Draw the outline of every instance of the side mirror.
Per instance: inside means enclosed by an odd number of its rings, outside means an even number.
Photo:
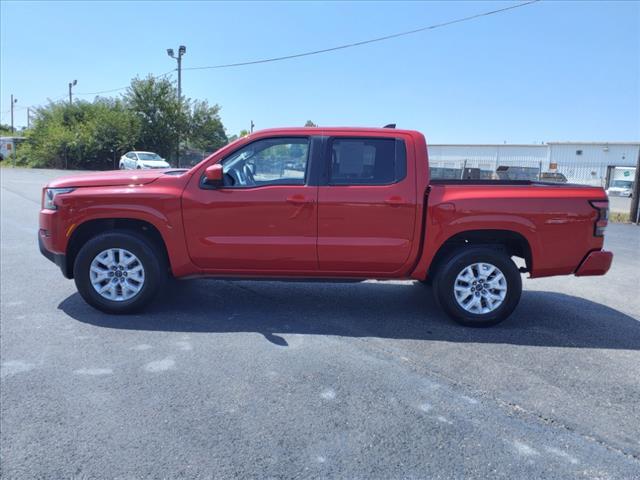
[[[215,164],[206,168],[204,172],[206,183],[213,186],[223,185],[223,166],[220,164]]]

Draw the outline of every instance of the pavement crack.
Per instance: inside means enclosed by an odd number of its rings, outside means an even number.
[[[396,359],[401,359],[399,365],[410,368],[415,373],[422,376],[426,373],[443,381],[456,388],[472,392],[472,395],[481,398],[485,401],[492,401],[509,415],[524,419],[532,420],[542,424],[558,428],[601,446],[608,450],[622,455],[629,459],[640,462],[640,454],[630,452],[610,444],[602,438],[586,433],[551,417],[529,410],[514,402],[504,400],[484,390],[480,390],[469,384],[458,380],[441,372],[433,370],[416,361],[411,353],[403,350],[401,352],[383,345],[377,339],[354,337],[355,340],[367,346],[372,347],[379,351]]]
[[[636,461],[640,461],[640,455],[635,453],[629,452],[610,444],[603,439],[578,430],[556,419],[527,409],[516,403],[503,400],[486,392],[482,392],[480,396],[491,399],[507,410],[520,417],[525,417],[534,418],[538,420],[542,423],[556,427],[577,435],[587,440],[598,444],[609,450],[623,455],[628,458],[632,459]]]

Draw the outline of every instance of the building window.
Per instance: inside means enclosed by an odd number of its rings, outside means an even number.
[[[578,155],[578,156],[582,155],[583,151],[581,150],[576,150],[576,155]]]

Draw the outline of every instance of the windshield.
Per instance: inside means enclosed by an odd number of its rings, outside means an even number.
[[[614,187],[621,188],[631,188],[632,184],[632,182],[631,181],[621,180],[618,180],[614,181],[612,186]]]
[[[147,161],[159,161],[163,160],[160,156],[154,153],[148,153],[138,152],[137,154],[140,160]]]

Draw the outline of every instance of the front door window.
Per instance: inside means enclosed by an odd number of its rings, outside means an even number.
[[[276,138],[257,141],[246,146],[223,161],[223,169],[225,176],[225,187],[248,188],[272,185],[304,185],[307,167],[309,147],[307,138]]]

